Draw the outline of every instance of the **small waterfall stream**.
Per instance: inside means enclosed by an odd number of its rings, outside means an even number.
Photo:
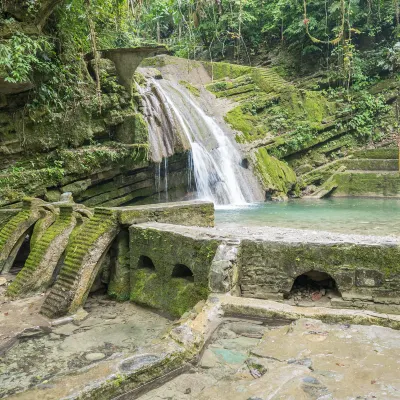
[[[170,81],[150,79],[147,88],[138,87],[143,98],[144,111],[149,127],[149,137],[151,148],[151,154],[153,161],[160,163],[165,160],[165,171],[167,167],[167,158],[173,154],[176,147],[180,147],[184,150],[191,150],[189,163],[193,165],[194,176],[198,195],[200,199],[213,201],[216,205],[239,205],[254,201],[253,194],[240,165],[241,156],[235,145],[213,118],[207,115],[196,101],[178,85]],[[168,178],[165,175],[165,187],[167,190]],[[192,181],[190,176],[187,181]]]

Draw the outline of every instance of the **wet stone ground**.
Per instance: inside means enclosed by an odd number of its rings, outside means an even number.
[[[221,325],[203,354],[199,364],[190,371],[155,389],[142,396],[139,400],[214,400],[218,399],[241,400],[300,400],[305,399],[326,400],[335,399],[362,400],[377,399],[384,400],[400,398],[400,331],[374,326],[340,325],[329,325],[313,319],[301,319],[288,325],[274,326],[266,326],[256,321],[228,321]]]
[[[52,385],[50,379],[57,376],[79,373],[79,370],[102,360],[122,354],[131,354],[143,347],[159,339],[170,327],[171,321],[159,315],[128,302],[120,303],[108,300],[103,296],[94,296],[89,298],[85,306],[88,316],[85,312],[78,314],[78,320],[62,325],[49,328],[42,332],[33,330],[32,336],[28,333],[15,345],[0,357],[0,398],[4,398],[10,395],[34,386]]]

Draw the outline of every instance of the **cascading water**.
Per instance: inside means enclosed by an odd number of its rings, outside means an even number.
[[[147,89],[139,88],[143,98],[144,111],[149,125],[149,136],[152,159],[156,162],[160,162],[173,154],[176,145],[191,151],[192,162],[198,198],[212,201],[218,205],[239,205],[255,201],[252,190],[249,186],[240,163],[242,157],[234,144],[212,117],[208,116],[198,104],[182,88],[170,81],[150,79]]]

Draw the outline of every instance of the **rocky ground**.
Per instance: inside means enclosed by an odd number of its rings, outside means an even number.
[[[283,323],[277,326],[265,325],[261,322],[233,320],[222,324],[205,351],[198,365],[191,370],[141,397],[140,400],[213,400],[218,399],[241,400],[290,400],[313,399],[318,400],[341,399],[356,400],[383,399],[387,400],[400,398],[400,332],[388,328],[342,324],[343,325],[329,325],[313,319],[300,319],[288,325]]]
[[[3,345],[3,353],[0,358],[0,399],[34,386],[43,387],[52,386],[50,379],[70,374],[74,375],[100,361],[134,353],[143,347],[149,345],[161,337],[171,324],[171,320],[128,302],[122,303],[111,301],[100,295],[89,298],[84,308],[73,317],[60,320],[62,324],[52,323],[37,313],[44,297],[38,296],[10,303],[6,301],[4,297],[0,298],[0,338]]]

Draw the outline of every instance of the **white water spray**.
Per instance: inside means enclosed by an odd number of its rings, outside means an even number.
[[[159,162],[173,154],[174,146],[177,136],[181,135],[181,139],[191,150],[196,187],[199,198],[212,201],[218,205],[226,204],[239,205],[254,201],[252,197],[252,191],[247,182],[243,173],[243,169],[240,165],[241,156],[234,144],[212,117],[208,116],[196,102],[177,85],[165,80],[160,81],[152,80],[147,90],[140,89],[144,99],[145,113],[148,121],[151,150],[153,160]]]

